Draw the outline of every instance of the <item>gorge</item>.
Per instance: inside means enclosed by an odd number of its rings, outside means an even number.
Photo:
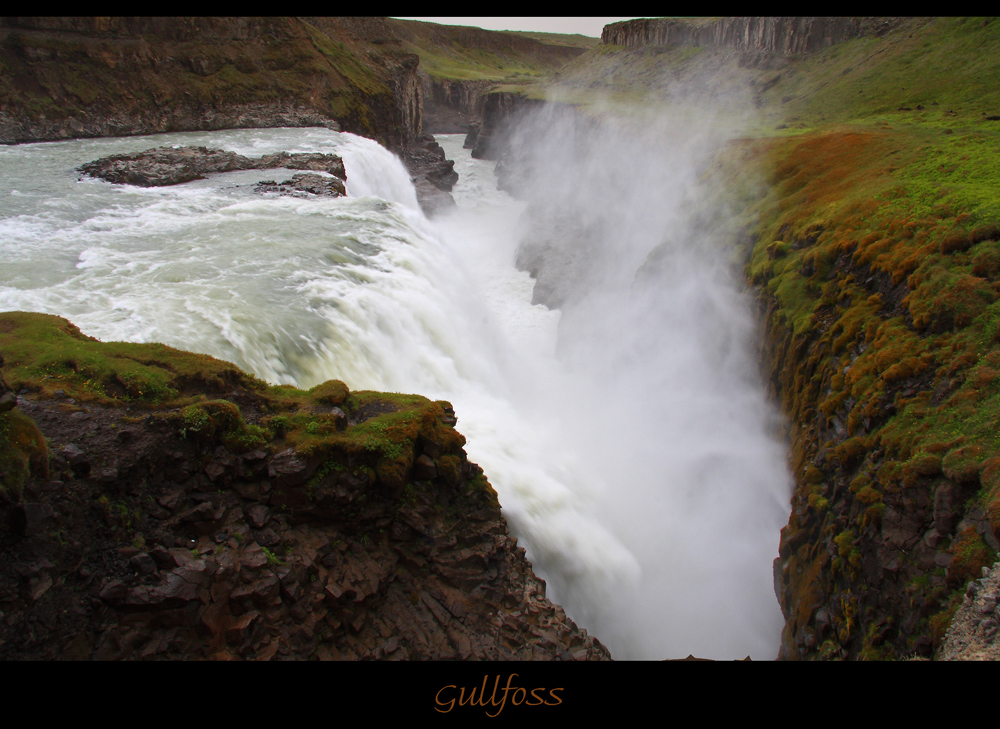
[[[8,657],[375,657],[668,658],[692,653],[719,658],[896,658],[935,653],[970,581],[996,558],[996,173],[986,161],[997,142],[990,118],[993,23],[884,19],[644,20],[610,26],[600,47],[556,52],[482,31],[461,36],[382,18],[281,20],[5,19],[0,129],[6,142],[93,137],[5,148],[3,309],[56,313],[72,322],[3,314],[4,438],[3,649]],[[327,200],[254,194],[261,172],[232,172],[170,188],[117,187],[70,172],[99,157],[161,146],[209,146],[255,158],[280,152],[336,154],[344,159],[347,197]],[[546,63],[546,85],[507,81],[444,79],[447,43],[517,59],[526,77]],[[480,113],[477,148],[461,151],[462,136],[440,137],[441,155],[423,135]],[[456,162],[455,207],[425,204],[426,190],[451,188],[445,157]],[[954,65],[976,102],[961,104],[941,85]],[[118,348],[109,341],[160,342],[234,363],[164,350]],[[113,94],[89,96],[83,79],[96,71]],[[409,163],[410,174],[382,148],[350,131],[378,139]],[[916,82],[909,64],[922,53],[929,72]],[[504,518],[528,553],[529,565],[507,536]]]

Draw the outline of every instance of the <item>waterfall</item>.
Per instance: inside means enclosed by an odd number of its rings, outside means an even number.
[[[354,388],[410,392],[453,402],[471,459],[485,467],[512,529],[549,585],[549,595],[621,658],[775,656],[781,620],[768,577],[788,502],[782,451],[767,432],[768,408],[747,356],[750,328],[745,302],[712,252],[687,250],[679,224],[672,246],[650,275],[656,286],[631,287],[659,233],[627,256],[630,271],[562,310],[531,303],[533,281],[514,264],[524,205],[495,190],[491,164],[471,159],[458,136],[441,140],[461,177],[455,193],[460,208],[448,217],[429,221],[420,213],[408,175],[399,160],[370,140],[322,129],[276,129],[188,133],[0,147],[0,236],[5,242],[5,265],[0,272],[0,308],[58,313],[102,340],[156,341],[229,360],[271,382],[308,387],[334,377]],[[336,152],[345,158],[348,198],[308,200],[259,196],[251,191],[262,172],[229,173],[175,187],[142,189],[77,178],[72,168],[103,155],[138,151],[163,144],[205,145],[253,155],[275,152]],[[619,202],[589,200],[594,215]]]

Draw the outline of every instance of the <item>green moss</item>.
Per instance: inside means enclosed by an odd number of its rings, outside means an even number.
[[[948,583],[953,587],[959,587],[980,576],[982,568],[991,566],[997,559],[997,552],[987,544],[973,526],[968,526],[960,533],[953,542],[949,551],[954,555],[948,570]]]
[[[237,405],[226,400],[218,400],[199,403],[186,407],[171,419],[177,422],[181,436],[198,441],[206,445],[219,442],[235,453],[243,453],[264,445],[270,436],[264,429],[257,425],[245,422]]]
[[[0,498],[16,502],[20,497],[27,479],[31,476],[47,478],[49,453],[48,447],[44,437],[32,419],[15,408],[0,415]]]
[[[837,535],[834,539],[834,543],[837,545],[839,555],[842,557],[848,556],[853,548],[853,543],[855,539],[855,536],[852,530],[846,530]]]
[[[338,406],[343,404],[349,395],[349,390],[345,384],[338,380],[329,380],[310,389],[309,393],[316,401],[333,406]]]
[[[47,397],[59,388],[80,401],[93,401],[106,404],[127,403],[144,406],[161,405],[178,399],[193,391],[228,392],[236,388],[259,392],[266,387],[265,383],[230,364],[208,356],[185,352],[160,344],[104,343],[82,334],[77,327],[63,319],[49,315],[18,312],[0,313],[0,348],[6,359],[5,377],[14,388],[26,387]]]
[[[962,604],[965,597],[965,591],[964,587],[954,590],[945,602],[943,609],[932,615],[928,622],[929,633],[934,643],[935,649],[940,648],[944,643],[948,630],[956,612]]]

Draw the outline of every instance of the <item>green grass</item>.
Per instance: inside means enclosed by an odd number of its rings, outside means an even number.
[[[160,344],[104,343],[82,334],[77,327],[61,318],[43,314],[19,312],[0,313],[0,348],[6,359],[5,377],[14,389],[27,387],[34,392],[49,398],[60,388],[68,396],[83,402],[153,406],[182,399],[193,392],[227,392],[236,387],[259,392],[267,386],[264,382],[243,372],[231,364],[208,356],[185,352]]]
[[[514,34],[533,39],[545,44],[567,46],[588,49],[594,48],[600,44],[600,39],[579,34],[563,34],[542,32],[526,31],[505,31]]]

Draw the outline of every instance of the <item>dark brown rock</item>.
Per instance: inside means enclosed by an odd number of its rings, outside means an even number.
[[[346,195],[346,189],[343,181],[335,177],[325,177],[314,174],[296,174],[291,179],[278,183],[271,181],[260,181],[255,188],[255,192],[263,194],[276,194],[303,198],[316,197],[338,197]]]
[[[454,161],[446,159],[444,152],[431,135],[423,135],[404,150],[402,155],[404,163],[411,174],[416,190],[419,203],[426,214],[431,215],[456,206],[450,192],[459,176],[454,170]]]
[[[324,171],[339,179],[339,183],[316,175],[296,175],[294,186],[305,192],[309,187],[325,190],[324,194],[344,195],[343,181],[346,177],[342,160],[339,156],[310,153],[289,154],[284,152],[253,159],[233,152],[203,147],[160,147],[136,154],[115,155],[90,162],[80,166],[77,171],[117,184],[130,184],[145,187],[169,186],[203,178],[207,175],[240,170],[286,168]]]
[[[48,476],[31,477],[24,491],[38,495],[26,508],[41,515],[38,532],[28,537],[12,532],[0,537],[16,545],[15,558],[0,561],[0,593],[5,615],[32,616],[36,636],[0,620],[0,659],[55,658],[69,653],[80,658],[263,658],[420,659],[450,657],[472,659],[606,658],[608,653],[545,599],[543,586],[508,533],[494,495],[468,483],[482,471],[467,461],[460,436],[440,430],[456,420],[450,405],[427,403],[434,416],[415,438],[407,469],[428,476],[405,500],[392,495],[372,470],[329,469],[310,495],[305,483],[321,462],[287,449],[270,459],[263,450],[236,457],[219,447],[200,457],[187,443],[179,446],[173,429],[159,430],[157,417],[128,423],[134,434],[126,454],[114,434],[121,410],[94,405],[89,410],[96,432],[60,409],[46,409],[27,399],[22,407],[59,451],[59,444],[86,443],[88,453],[77,447],[63,449],[62,463],[87,459],[101,466],[119,457],[116,481],[107,484],[65,476],[60,488],[44,489]],[[182,464],[190,474],[178,487],[169,468],[147,467],[138,478],[129,463]],[[214,484],[203,469],[212,462],[222,469]],[[371,407],[365,420],[394,411]],[[302,492],[302,507],[293,507],[291,497]],[[107,491],[106,508],[96,498]],[[445,463],[451,478],[441,476]]]

